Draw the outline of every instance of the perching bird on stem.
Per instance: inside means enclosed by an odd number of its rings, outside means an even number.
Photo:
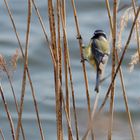
[[[96,30],[94,33],[93,37],[91,39],[89,44],[87,45],[89,46],[83,46],[83,50],[84,60],[87,60],[95,69],[97,73],[96,77],[96,81],[95,90],[98,94],[99,90],[99,86],[100,82],[102,79],[104,74],[104,70],[107,63],[110,52],[109,42],[108,42],[105,32],[102,30]]]

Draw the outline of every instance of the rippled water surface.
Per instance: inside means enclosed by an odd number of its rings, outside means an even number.
[[[37,17],[33,8],[31,27],[29,57],[29,67],[34,87],[39,109],[39,112],[46,140],[53,140],[57,139],[56,132],[55,99],[53,69],[50,53],[43,33]],[[72,72],[73,78],[76,103],[80,136],[81,137],[83,136],[86,129],[87,121],[87,106],[84,82],[82,69],[80,59],[78,42],[76,39],[76,32],[71,4],[70,1],[66,1],[67,16],[67,28],[68,44],[70,52]],[[76,0],[77,13],[78,15],[80,30],[85,44],[87,44],[95,29],[103,29],[109,37],[109,23],[104,1],[100,0]],[[130,60],[130,56],[135,52],[136,48],[134,40],[130,45],[130,48],[127,53],[123,62],[123,67],[124,80],[130,109],[137,139],[139,139],[140,123],[140,78],[139,66],[136,66],[133,72],[129,74],[128,68],[128,64]],[[125,111],[125,107],[120,84],[119,78],[117,78],[116,86],[115,103],[114,107],[115,109],[114,119],[113,140],[130,140],[131,138],[127,115]],[[7,60],[14,54],[17,47],[19,46],[12,28],[12,25],[3,1],[0,1],[0,53],[4,55]],[[25,130],[26,138],[32,140],[40,140],[39,130],[36,121],[36,115],[34,109],[33,101],[29,84],[27,81],[27,85],[25,98],[23,116],[23,126]],[[8,1],[19,35],[23,48],[25,45],[26,28],[27,16],[27,0],[11,0],[13,1]],[[6,100],[16,128],[17,120],[17,115],[12,94],[11,92],[9,83],[4,73],[0,73],[1,78],[1,82]],[[21,89],[23,70],[22,59],[19,59],[17,69],[12,76],[12,80],[18,102],[21,94]],[[12,140],[10,128],[1,97],[0,100],[0,127],[3,131],[6,140]],[[108,124],[106,123],[108,119],[108,115],[106,114],[97,120],[95,133],[99,140],[107,139]],[[49,25],[47,9],[47,0],[35,0],[36,3],[44,22],[49,37]],[[87,69],[91,101],[91,105],[93,105],[94,99],[94,94],[95,74],[92,68],[87,64]],[[99,104],[101,104],[109,84],[110,78],[102,84],[100,95]],[[67,128],[64,114],[64,139],[67,139]],[[131,26],[131,24],[127,28],[122,41],[125,42]],[[111,72],[111,61],[109,61],[106,71],[106,75]],[[108,111],[109,107],[109,102],[106,106],[105,110]],[[125,0],[122,5],[129,1]],[[118,20],[119,20],[120,15],[119,13]],[[71,112],[73,112],[72,107],[71,108]]]

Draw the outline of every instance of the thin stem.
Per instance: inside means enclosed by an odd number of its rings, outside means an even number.
[[[35,10],[37,15],[42,28],[45,38],[49,48],[52,60],[53,66],[54,64],[54,69],[56,69],[56,62],[53,52],[52,47],[47,35],[43,21],[38,9],[36,6],[35,2],[33,1],[35,0],[32,0]],[[59,82],[60,90],[62,101],[63,101],[63,105],[66,116],[66,118],[67,122],[69,122],[69,118],[67,116],[66,108],[64,107],[66,107],[64,103],[64,98],[63,100],[64,96],[63,98],[62,84],[60,79]],[[69,128],[71,128],[70,124],[71,123],[66,123],[68,124]],[[72,136],[72,132],[71,130],[71,134]]]
[[[66,47],[65,45],[66,49],[67,57],[68,69],[70,78],[70,82],[72,94],[73,107],[74,111],[75,126],[76,130],[76,139],[79,140],[78,124],[77,120],[76,107],[75,102],[74,89],[73,84],[72,73],[71,69],[70,60],[69,52],[67,40],[66,38],[67,38],[66,28],[65,19],[62,17],[67,13],[64,13],[64,10],[61,11],[62,25],[64,37],[66,42],[65,43]],[[62,7],[63,9],[63,6]]]
[[[137,42],[138,48],[139,60],[140,62],[140,47],[139,34],[138,23],[136,23],[136,32]],[[132,0],[132,5],[134,10],[134,14],[136,17],[136,7],[135,0]]]
[[[2,140],[5,140],[4,135],[1,129],[0,128],[0,133]]]
[[[61,103],[61,92],[60,79],[59,70],[60,72],[59,65],[59,61],[58,48],[56,44],[56,32],[55,23],[54,12],[52,0],[49,0],[48,3],[48,7],[49,21],[50,25],[51,41],[52,51],[54,56],[55,62],[54,69],[54,73],[55,89],[56,105],[56,113],[57,129],[57,138],[58,140],[62,140],[63,139],[62,130],[62,117],[61,112],[62,114]]]
[[[121,67],[119,71],[119,72],[121,84],[122,86],[123,95],[125,104],[126,110],[128,117],[129,124],[132,137],[132,140],[133,140],[137,139],[135,137],[135,133],[133,127],[133,125],[130,112],[129,110],[128,101],[126,93],[126,91],[124,82],[123,78],[124,80],[123,75]],[[119,61],[119,57],[116,50],[116,56],[118,63]]]
[[[19,129],[21,126],[22,115],[24,102],[25,91],[26,85],[26,72],[28,64],[28,53],[29,41],[30,27],[31,19],[31,15],[32,9],[31,2],[32,1],[28,0],[28,14],[27,25],[26,40],[25,54],[24,61],[24,68],[23,73],[22,86],[22,90],[20,104],[20,108],[18,120],[16,134],[16,140],[19,140]]]
[[[113,26],[112,19],[111,15],[110,8],[109,0],[105,0],[106,6],[106,7],[108,14],[110,26],[111,32],[113,37]]]
[[[62,97],[63,105],[66,117],[66,120],[69,128],[68,128],[70,132],[70,134],[71,140],[73,140],[73,137],[71,125],[68,115],[68,113],[66,107],[64,98],[63,93],[61,88],[61,93]]]
[[[35,93],[31,78],[29,68],[28,70],[28,66],[27,65],[26,69],[29,82],[31,88],[31,92],[33,97],[34,104],[36,112],[37,118],[38,123],[39,127],[42,140],[44,140],[43,131],[41,125],[39,114],[37,103],[35,95]],[[4,0],[8,13],[12,23],[15,34],[19,45],[20,49],[23,59],[25,58],[25,57],[22,47],[19,37],[19,35],[18,35],[14,20],[12,16],[12,14],[8,5],[7,1],[5,0]]]
[[[5,109],[5,111],[6,111],[9,122],[11,129],[12,139],[15,140],[17,140],[15,138],[14,125],[12,118],[7,105],[4,95],[1,84],[0,85],[0,92],[2,99]]]
[[[108,99],[108,96],[112,87],[112,85],[116,77],[120,67],[124,58],[126,52],[129,46],[130,41],[132,36],[133,30],[136,23],[136,21],[138,17],[140,9],[140,6],[138,9],[134,20],[129,34],[128,39],[126,43],[122,54],[120,58],[120,60],[117,67],[115,71],[115,73],[111,82],[108,89],[105,97],[102,104],[101,105],[99,109],[99,111],[100,113],[103,108],[105,104],[107,99]]]
[[[5,65],[3,65],[4,71],[5,71],[10,84],[11,89],[13,94],[14,100],[16,106],[16,110],[19,116],[19,108],[16,97],[15,93],[11,79],[10,75]],[[23,140],[27,139],[25,137],[24,130],[22,125],[22,121],[21,123],[21,130],[23,138]]]
[[[70,63],[70,59],[68,62],[68,66],[70,77],[70,81],[72,93],[72,100],[73,104],[74,116],[75,121],[76,135],[76,139],[79,140],[79,135],[78,128],[78,124],[76,110],[75,99],[74,90],[72,77],[72,73]],[[69,57],[68,58],[69,60]]]
[[[68,114],[69,119],[71,122],[70,111],[70,97],[68,85],[69,84],[68,81],[68,52],[67,45],[68,47],[66,32],[66,12],[65,14],[66,8],[65,1],[63,0],[61,0],[61,10],[60,10],[62,22],[63,34],[63,39],[64,53],[63,52],[64,56],[64,63],[65,79],[65,86],[66,102],[66,106]],[[68,135],[69,139],[68,137],[69,140],[71,139],[70,136],[70,131],[68,128]]]
[[[120,67],[119,71],[121,83],[123,92],[124,99],[125,103],[126,109],[128,116],[129,123],[132,136],[132,139],[135,139],[135,135],[132,122],[131,115],[129,110],[128,103],[127,99],[126,92],[124,84],[123,76],[121,66]],[[113,27],[111,15],[110,9],[109,2],[110,1],[106,0],[106,5],[108,13],[110,24],[111,32],[113,35],[113,31],[112,27]],[[117,60],[119,63],[119,58],[117,50],[115,51]]]
[[[61,139],[63,139],[63,126],[62,122],[63,124],[62,119],[62,100],[61,91],[59,86],[59,79],[62,84],[62,53],[61,42],[60,27],[61,29],[60,24],[60,0],[57,0],[57,4],[56,2],[57,8],[57,33],[58,37],[57,42],[57,55],[58,59],[57,66],[58,77],[57,75],[58,81],[57,79],[58,84],[58,85],[57,85],[59,89],[58,88],[59,92],[59,96],[58,94],[59,99],[58,97],[59,103],[59,127],[61,128],[59,128],[61,132]]]
[[[112,43],[113,48],[112,59],[112,80],[115,72],[115,57],[116,43],[116,24],[117,10],[117,0],[114,0],[113,13],[113,24],[114,22],[113,27],[113,29],[112,40],[113,38]],[[115,88],[115,81],[113,81],[111,90],[110,103],[110,109],[109,113],[110,113],[109,125],[108,136],[108,140],[112,140],[112,135],[113,121],[114,107],[114,102]]]
[[[71,4],[72,4],[73,11],[75,22],[75,24],[77,32],[77,36],[79,39],[79,46],[80,52],[81,60],[83,60],[83,56],[82,47],[83,42],[80,32],[78,20],[76,8],[74,0],[71,0]],[[88,108],[88,115],[90,122],[91,120],[91,107],[90,102],[89,89],[87,76],[85,63],[86,62],[82,61],[82,66],[84,78],[86,91],[87,102]],[[92,135],[92,139],[94,139],[93,133]]]
[[[95,99],[92,111],[91,115],[91,119],[88,124],[88,128],[85,134],[82,139],[83,140],[88,140],[88,136],[91,129],[91,132],[93,132],[94,125],[93,124],[94,121],[96,116],[95,115],[97,109],[99,97],[99,93],[96,93],[95,98]],[[94,138],[95,140],[95,136],[93,136]]]
[[[34,0],[32,0],[32,2],[36,12],[38,18],[42,29],[46,40],[48,44],[48,48],[49,48],[52,60],[52,61],[55,66],[56,61],[55,63],[55,60],[53,52],[52,47],[51,45],[47,34],[45,28],[42,18],[38,9],[36,5]]]
[[[62,54],[61,41],[60,28],[61,28],[60,25],[60,0],[57,0],[57,30],[58,36],[57,43],[58,47],[57,45],[58,49],[59,61],[59,74],[60,76],[59,75],[61,83],[62,83]]]
[[[89,94],[88,81],[86,71],[85,63],[86,62],[82,61],[83,72],[85,81],[86,92],[87,98],[88,107],[89,117],[89,119],[91,115],[90,104],[90,99]],[[73,10],[75,21],[77,33],[78,38],[79,37],[81,37],[81,35],[80,33],[78,21],[76,9],[75,5],[74,0],[71,0],[72,5],[73,9]],[[82,39],[83,38],[80,38],[79,41],[79,45],[80,51],[81,59],[83,59],[82,44],[83,44]]]

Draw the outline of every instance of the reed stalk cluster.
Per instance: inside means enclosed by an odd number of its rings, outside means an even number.
[[[19,36],[13,14],[12,13],[7,0],[4,0],[5,7],[8,13],[9,19],[10,17],[12,27],[16,37],[17,41],[19,47],[11,58],[10,60],[12,68],[9,69],[8,64],[3,55],[0,55],[0,71],[7,76],[9,87],[12,93],[18,117],[17,124],[13,123],[13,119],[6,100],[3,89],[2,83],[0,83],[0,92],[5,111],[9,122],[9,126],[11,129],[11,136],[13,140],[19,140],[20,132],[23,140],[27,140],[25,131],[23,125],[22,118],[24,107],[26,93],[27,81],[29,82],[32,97],[34,105],[34,110],[36,114],[36,124],[38,128],[41,140],[44,140],[48,138],[44,134],[41,122],[37,99],[36,98],[36,93],[34,85],[32,81],[32,74],[28,68],[30,40],[30,33],[32,13],[33,8],[39,21],[40,26],[44,35],[50,54],[50,58],[52,63],[54,76],[53,83],[55,91],[55,99],[57,139],[62,140],[64,139],[64,134],[63,121],[65,117],[67,125],[67,138],[70,140],[81,140],[79,139],[88,140],[90,136],[92,140],[96,139],[95,127],[94,123],[96,119],[100,114],[109,98],[109,106],[108,113],[109,111],[108,132],[107,139],[112,140],[113,134],[114,111],[114,107],[116,86],[116,77],[119,77],[122,89],[122,97],[124,100],[126,111],[128,118],[128,123],[130,128],[130,132],[132,137],[131,139],[136,140],[135,134],[133,126],[131,114],[129,109],[126,89],[123,74],[122,63],[129,47],[130,42],[134,32],[136,37],[135,38],[137,41],[137,49],[135,53],[132,57],[129,65],[131,72],[134,68],[134,66],[140,62],[140,45],[139,41],[140,39],[139,35],[140,19],[139,17],[140,7],[137,7],[135,0],[132,0],[131,5],[125,9],[121,9],[122,15],[118,22],[119,2],[120,1],[114,0],[111,6],[113,6],[113,10],[111,12],[110,3],[108,0],[104,1],[106,8],[105,14],[108,14],[108,18],[109,22],[108,29],[111,33],[111,42],[110,44],[112,52],[112,65],[111,80],[109,85],[107,91],[104,91],[105,98],[103,100],[101,105],[98,110],[98,102],[100,93],[95,93],[95,97],[93,107],[91,107],[88,78],[87,77],[86,65],[84,61],[81,62],[82,67],[82,71],[81,76],[84,80],[83,86],[85,87],[85,91],[80,91],[86,95],[86,100],[88,116],[87,128],[84,134],[80,134],[79,131],[78,117],[76,105],[74,78],[73,77],[73,72],[71,66],[71,57],[69,49],[71,47],[68,41],[67,23],[66,2],[65,0],[48,0],[47,15],[49,22],[49,26],[50,30],[47,31],[39,10],[36,4],[35,0],[28,0],[28,6],[27,25],[25,45],[25,49],[24,49]],[[19,103],[18,103],[13,84],[12,79],[12,75],[10,69],[15,70],[19,56],[20,52],[23,60],[23,73],[21,89],[21,97]],[[80,56],[79,63],[83,58],[83,54],[82,49],[83,39],[80,30],[81,27],[77,17],[78,10],[75,4],[75,0],[71,0],[71,4],[70,7],[73,12],[73,26],[76,30],[78,39]],[[123,40],[126,44],[122,45],[122,35],[129,20],[133,21],[132,22],[132,26],[129,30],[129,34],[127,40]],[[5,140],[5,135],[0,127],[0,139]],[[71,117],[71,107],[74,115],[74,123]],[[70,100],[70,99],[72,99],[72,105]],[[80,4],[80,0],[79,3],[76,4]]]

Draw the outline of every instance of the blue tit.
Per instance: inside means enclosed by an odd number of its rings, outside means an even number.
[[[103,78],[105,67],[107,63],[110,52],[109,42],[108,42],[105,32],[102,30],[96,30],[94,33],[94,34],[89,43],[88,46],[84,46],[82,47],[83,49],[83,54],[84,60],[87,60],[95,69],[97,73],[96,76],[96,83],[95,90],[98,94],[99,90],[100,79],[101,80]]]

